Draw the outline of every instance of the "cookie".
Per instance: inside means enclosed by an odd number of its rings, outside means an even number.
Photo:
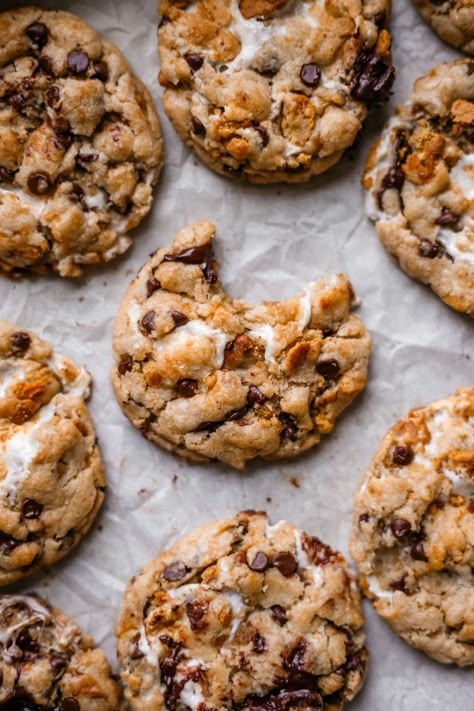
[[[118,652],[127,699],[134,711],[156,711],[181,709],[232,711],[243,710],[289,711],[293,708],[339,710],[356,695],[363,683],[367,662],[360,597],[353,575],[341,554],[283,520],[271,527],[264,512],[247,511],[203,526],[180,540],[151,563],[127,585],[117,626]]]
[[[150,96],[143,84],[134,75],[120,51],[78,17],[63,11],[48,11],[37,8],[25,8],[0,13],[0,272],[17,276],[25,273],[54,271],[65,277],[78,277],[82,272],[82,265],[106,262],[126,251],[131,243],[130,231],[140,223],[151,208],[153,187],[157,183],[162,162],[162,141],[159,121]]]
[[[88,372],[75,366],[71,361],[53,353],[52,348],[32,334],[0,320],[0,586],[9,584],[41,567],[51,565],[66,555],[89,529],[103,501],[105,482],[103,466],[92,421],[84,401],[89,397],[91,378]]]
[[[423,18],[442,39],[453,46],[469,54],[474,56],[474,0],[414,0],[415,4]]]
[[[170,247],[158,250],[131,283],[122,302],[116,319],[113,346],[116,363],[112,371],[112,381],[116,397],[125,415],[150,440],[169,450],[196,461],[216,459],[241,469],[255,456],[273,459],[293,456],[319,442],[321,435],[331,431],[338,415],[364,387],[366,382],[370,340],[361,321],[350,312],[355,296],[347,278],[340,274],[312,284],[299,296],[279,302],[266,302],[253,306],[227,296],[219,281],[213,251],[214,226],[205,220],[177,233]]]
[[[179,136],[208,167],[223,175],[246,178],[255,183],[303,182],[333,166],[354,142],[370,107],[384,101],[389,95],[395,76],[391,62],[390,35],[386,28],[391,0],[256,0],[160,0],[159,48],[161,61],[160,81],[164,88],[164,108]]]
[[[12,711],[118,711],[120,700],[120,688],[113,676],[105,654],[93,645],[93,639],[81,632],[77,625],[59,610],[51,607],[47,602],[35,595],[0,595],[0,680],[0,707]]]
[[[451,63],[439,65],[416,82],[409,101],[398,109],[370,151],[363,178],[363,185],[367,193],[367,214],[375,222],[377,233],[383,245],[409,275],[431,286],[441,299],[453,308],[474,317],[474,63],[466,58]]]
[[[466,666],[474,664],[474,389],[460,389],[455,395],[410,412],[391,429],[383,439],[362,482],[356,497],[350,551],[360,570],[362,588],[378,613],[404,641],[440,662]]]

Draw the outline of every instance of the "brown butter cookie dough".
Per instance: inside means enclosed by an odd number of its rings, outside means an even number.
[[[151,207],[153,188],[158,179],[162,162],[162,144],[160,124],[150,96],[143,84],[134,76],[120,51],[81,19],[67,12],[25,8],[0,13],[0,272],[18,275],[28,272],[55,271],[66,277],[78,277],[82,272],[82,265],[106,262],[125,251],[131,244],[130,231],[140,223]]]
[[[341,554],[284,521],[271,527],[264,512],[243,512],[235,516],[209,523],[180,540],[128,582],[117,626],[118,652],[127,699],[135,711],[174,711],[185,708],[195,711],[285,711],[319,709],[338,711],[357,694],[363,683],[367,661],[359,593],[353,575]]]
[[[241,469],[254,457],[278,458],[294,456],[319,442],[321,435],[331,432],[338,414],[365,388],[370,339],[358,317],[350,313],[355,296],[345,275],[334,275],[311,285],[298,297],[251,306],[242,301],[229,298],[220,285],[212,249],[215,228],[210,222],[202,221],[178,233],[170,247],[158,250],[131,284],[120,306],[115,325],[113,345],[116,364],[111,373],[116,397],[126,416],[152,441],[169,450],[193,460],[216,459]]]
[[[75,623],[36,595],[0,595],[0,708],[6,711],[118,711],[120,707],[120,686],[114,678],[104,653],[94,646],[91,638],[81,632]]]
[[[256,183],[301,182],[333,166],[353,143],[371,106],[386,100],[396,75],[391,64],[390,39],[386,26],[390,10],[390,0],[260,0],[256,3],[245,0],[160,0],[159,48],[161,61],[160,82],[165,87],[164,108],[180,138],[213,170],[228,176],[242,176]]]
[[[351,548],[351,553],[359,568],[363,590],[372,601],[375,609],[404,641],[439,661],[466,666],[474,663],[474,389],[460,389],[455,395],[410,412],[389,431],[382,441],[362,482],[355,500]]]
[[[409,101],[398,109],[370,151],[362,182],[367,193],[367,213],[375,223],[378,236],[388,251],[409,275],[427,284],[451,307],[474,317],[474,61],[465,59],[436,66],[428,75],[417,80]]]
[[[51,347],[32,334],[0,320],[0,586],[11,583],[41,567],[51,565],[66,555],[78,542],[91,526],[104,498],[105,476],[93,424],[84,401],[89,397],[91,378],[88,372],[75,366],[71,361],[53,353]]]
[[[474,56],[474,0],[414,0],[415,4],[423,18],[440,37],[453,46],[469,54]]]

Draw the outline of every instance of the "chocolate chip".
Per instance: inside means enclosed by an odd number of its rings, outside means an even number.
[[[23,107],[25,103],[26,99],[22,94],[17,93],[10,96],[9,95],[8,101],[13,108],[19,112]]]
[[[192,397],[197,393],[198,389],[198,381],[191,379],[183,379],[178,382],[177,387],[177,392],[180,397],[188,398]]]
[[[46,194],[50,191],[52,187],[52,183],[50,177],[46,173],[40,172],[36,172],[31,174],[28,178],[27,184],[29,189],[32,194],[40,196]]]
[[[411,556],[414,560],[426,562],[428,561],[428,557],[426,555],[423,544],[420,540],[412,546],[411,551]]]
[[[306,86],[314,88],[318,86],[320,82],[321,76],[321,70],[317,64],[313,63],[309,63],[307,64],[303,64],[300,71],[300,76],[301,80]]]
[[[305,657],[307,649],[307,645],[306,641],[302,639],[298,643],[291,651],[286,661],[285,666],[290,669],[300,671],[304,669],[305,663]]]
[[[13,175],[9,170],[2,166],[0,166],[0,182],[7,183],[12,183],[13,181]]]
[[[25,31],[30,40],[40,49],[44,47],[48,40],[49,33],[47,27],[44,23],[40,22],[34,22],[27,27]]]
[[[325,361],[321,361],[316,365],[316,369],[318,373],[329,380],[334,380],[339,376],[340,372],[340,368],[339,364],[336,360],[333,359]]]
[[[29,334],[25,332],[16,332],[11,335],[11,341],[13,352],[16,354],[22,354],[26,352],[29,348],[31,344],[31,338]]]
[[[143,317],[141,321],[142,328],[148,333],[151,333],[153,330],[155,322],[155,315],[154,311],[148,311]]]
[[[390,588],[394,590],[398,590],[404,592],[406,591],[405,583],[407,575],[403,575],[402,577],[390,583]]]
[[[255,131],[259,134],[262,142],[262,146],[265,147],[268,145],[270,138],[268,131],[263,126],[259,125],[255,127]]]
[[[170,18],[165,15],[163,15],[160,20],[158,27],[160,28],[171,22]]]
[[[185,60],[193,71],[198,71],[202,66],[204,62],[204,58],[202,55],[195,53],[188,53],[184,55]]]
[[[227,414],[225,422],[226,421],[236,421],[241,419],[245,416],[247,412],[247,408],[245,406],[244,408],[237,410],[231,411],[231,412]]]
[[[398,445],[393,448],[392,455],[392,461],[396,464],[402,466],[407,466],[413,461],[414,457],[414,453],[412,449],[409,445]]]
[[[322,331],[323,338],[327,338],[332,336],[335,332],[333,329],[329,328],[324,328]]]
[[[67,660],[63,657],[59,655],[52,655],[49,660],[51,666],[54,674],[57,678],[64,670],[68,664]]]
[[[453,229],[459,228],[459,222],[460,216],[456,214],[448,208],[443,207],[440,216],[437,218],[436,223],[437,225],[450,227]]]
[[[74,51],[69,54],[67,59],[68,63],[69,70],[75,75],[79,75],[87,71],[90,61],[88,56],[85,52],[79,51]]]
[[[406,520],[402,518],[396,518],[391,521],[390,527],[395,538],[400,539],[407,535],[411,532],[411,528],[410,523]]]
[[[16,539],[12,536],[0,530],[0,554],[5,555],[7,554],[19,546],[22,542]]]
[[[206,129],[203,123],[197,117],[193,116],[192,117],[192,125],[193,129],[192,132],[196,135],[206,135]]]
[[[359,515],[359,523],[365,523],[369,521],[369,515],[366,513]]]
[[[127,354],[122,354],[118,367],[118,373],[122,376],[129,372],[133,369],[133,358]]]
[[[279,420],[284,425],[283,429],[282,434],[287,437],[291,441],[296,441],[298,438],[298,427],[297,422],[293,416],[288,413],[282,412],[279,416]]]
[[[436,242],[432,242],[427,239],[421,239],[419,244],[418,251],[420,255],[425,258],[433,259],[440,256],[440,248]]]
[[[161,288],[161,283],[154,277],[152,277],[146,282],[147,298],[150,298],[153,293]]]
[[[283,576],[288,577],[294,574],[298,567],[297,561],[291,553],[287,551],[276,554],[272,559],[272,565],[278,569]]]
[[[385,10],[378,13],[372,18],[372,22],[380,29],[382,29],[386,27],[387,21],[387,14]]]
[[[95,162],[98,160],[99,156],[97,153],[91,153],[87,154],[77,154],[75,157],[75,162],[79,164],[85,164]]]
[[[102,61],[93,63],[93,68],[94,72],[92,76],[100,80],[105,83],[108,79],[109,75],[109,71],[106,62]]]
[[[394,67],[390,65],[376,52],[372,50],[362,49],[358,55],[354,64],[354,73],[350,91],[353,99],[371,104],[387,100],[395,79],[395,71]]]
[[[183,562],[175,561],[167,566],[164,571],[163,576],[167,581],[172,582],[177,582],[184,578],[187,573],[187,569]]]
[[[42,55],[42,56],[38,58],[38,69],[40,72],[49,76],[55,76],[52,58],[46,55]]]
[[[207,625],[205,618],[209,605],[206,601],[196,600],[186,603],[186,612],[190,621],[191,629],[194,631],[205,628]]]
[[[58,711],[80,711],[80,705],[78,701],[72,697],[66,697],[60,703]]]
[[[175,310],[170,310],[170,314],[173,320],[175,327],[180,327],[184,325],[189,322],[189,318],[183,313],[179,311]]]
[[[248,567],[252,570],[256,572],[264,572],[270,565],[269,559],[265,553],[258,551],[251,563],[248,563]]]
[[[252,643],[253,651],[257,654],[262,654],[265,650],[266,647],[265,640],[257,631],[253,636],[252,639]]]
[[[33,520],[39,518],[43,510],[43,505],[40,503],[32,499],[25,499],[22,504],[21,508],[22,518],[29,520]]]
[[[255,386],[251,385],[249,388],[247,394],[247,402],[249,406],[254,406],[255,404],[259,404],[265,401],[265,397],[261,391]]]
[[[187,248],[176,254],[165,255],[162,262],[179,262],[187,264],[201,265],[206,263],[209,261],[210,253],[212,249],[212,244],[209,242],[202,245],[199,245],[195,247]]]
[[[131,652],[130,657],[132,660],[136,660],[141,659],[144,657],[144,653],[142,652],[137,644],[136,646],[135,644],[134,650]]]
[[[280,605],[276,604],[271,607],[271,611],[272,617],[276,622],[282,626],[287,622],[286,612],[285,608]]]
[[[60,108],[60,104],[61,94],[59,88],[56,86],[51,86],[46,93],[46,100],[48,105],[55,110],[57,110]]]

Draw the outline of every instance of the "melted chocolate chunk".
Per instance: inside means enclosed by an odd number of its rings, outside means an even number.
[[[217,273],[212,269],[213,253],[212,243],[209,242],[205,244],[183,250],[177,254],[167,255],[164,257],[163,262],[179,262],[187,264],[200,265],[202,269],[207,282],[211,284],[217,282]]]
[[[291,552],[286,551],[276,554],[272,559],[272,565],[277,568],[282,575],[286,577],[289,577],[295,573],[298,567],[297,561]]]
[[[94,62],[93,68],[94,72],[93,77],[94,78],[98,79],[103,82],[107,82],[109,76],[109,72],[108,67],[105,61]]]
[[[38,58],[38,71],[43,74],[53,77],[55,74],[53,66],[53,62],[52,58],[46,55],[43,55]]]
[[[449,227],[454,230],[459,229],[459,224],[460,216],[456,214],[452,211],[445,207],[443,207],[440,216],[437,218],[436,223],[437,225]]]
[[[400,591],[405,592],[406,590],[405,583],[407,575],[403,575],[402,577],[390,583],[390,588],[395,591],[397,590]]]
[[[82,74],[86,72],[89,66],[90,61],[88,56],[85,52],[77,51],[72,51],[68,56],[67,60],[69,69],[73,74],[78,75]]]
[[[269,133],[268,133],[267,129],[260,125],[256,125],[258,126],[255,126],[255,130],[260,136],[262,142],[262,146],[265,148],[269,143],[270,139]]]
[[[12,349],[15,355],[24,354],[29,348],[31,344],[31,338],[29,334],[25,332],[16,332],[11,335],[11,339]]]
[[[271,607],[271,611],[272,617],[276,622],[282,626],[287,622],[286,612],[285,608],[280,605],[276,604]]]
[[[257,654],[261,654],[265,652],[266,646],[265,639],[257,631],[252,638],[252,645],[253,651]]]
[[[188,398],[192,397],[198,392],[198,381],[191,379],[183,379],[178,382],[177,387],[178,396]]]
[[[146,282],[147,298],[151,297],[153,293],[161,288],[161,283],[154,277],[152,277]]]
[[[390,527],[395,538],[400,539],[408,535],[411,531],[411,526],[409,522],[405,519],[401,518],[396,518],[391,521]]]
[[[366,513],[359,515],[359,523],[364,523],[369,521],[369,515]]]
[[[189,322],[189,318],[183,313],[179,311],[175,310],[170,310],[170,314],[173,320],[175,327],[179,327],[184,325]]]
[[[133,359],[129,354],[125,354],[121,356],[121,358],[118,367],[118,373],[122,376],[129,372],[133,369]]]
[[[183,579],[186,575],[188,571],[187,567],[180,561],[174,561],[174,562],[166,566],[162,576],[168,581],[171,582],[177,582]]]
[[[48,41],[49,33],[47,26],[41,22],[34,22],[27,27],[25,31],[27,35],[34,45],[40,49],[44,47]]]
[[[202,55],[195,53],[188,53],[183,56],[193,72],[198,71],[202,66],[204,62],[204,58]]]
[[[194,631],[202,629],[206,627],[208,622],[204,619],[210,605],[205,601],[195,600],[186,603],[186,612],[190,621],[191,629]]]
[[[421,239],[419,244],[418,251],[420,255],[425,258],[433,259],[441,255],[441,251],[439,246],[437,242],[433,242],[427,239]]]
[[[340,368],[339,364],[336,360],[333,359],[325,361],[321,361],[316,365],[316,369],[318,373],[329,380],[334,380],[339,376],[340,372]]]
[[[3,166],[0,166],[0,182],[7,183],[12,183],[14,178],[13,174]]]
[[[323,701],[321,696],[316,690],[304,689],[287,689],[283,688],[263,697],[259,697],[254,695],[247,697],[243,703],[238,708],[244,708],[250,711],[294,711],[302,707],[306,711],[310,711],[323,708]]]
[[[313,63],[303,64],[300,71],[300,77],[302,82],[307,86],[313,88],[317,87],[319,85],[321,77],[321,70],[317,64]]]
[[[317,565],[324,565],[331,562],[341,561],[341,555],[329,546],[322,542],[319,538],[303,533],[301,535],[302,546],[312,564]]]
[[[25,499],[22,504],[21,508],[21,512],[23,519],[32,520],[37,519],[40,517],[43,510],[43,505],[40,503],[32,499]]]
[[[36,172],[29,175],[27,182],[28,188],[32,194],[40,196],[44,195],[50,192],[52,187],[52,183],[51,179],[49,175],[43,172]]]
[[[259,389],[255,386],[250,386],[247,395],[247,402],[250,407],[254,406],[255,404],[259,404],[265,401],[266,399]]]
[[[383,211],[382,199],[385,191],[393,188],[401,192],[405,181],[405,174],[403,168],[404,162],[411,151],[408,139],[407,131],[403,129],[399,129],[396,134],[394,150],[395,156],[395,165],[391,167],[382,180],[380,188],[377,195],[378,207]]]
[[[68,664],[68,660],[64,657],[58,654],[55,654],[50,657],[49,661],[55,677],[57,678],[62,675]]]
[[[155,315],[154,311],[150,311],[145,314],[141,320],[141,325],[145,332],[150,333],[153,331],[155,322]]]
[[[192,117],[191,119],[192,123],[192,133],[196,135],[202,135],[200,136],[206,135],[206,129],[203,123],[197,117],[193,116]]]
[[[395,68],[387,63],[376,51],[364,49],[360,51],[354,65],[354,73],[351,88],[351,97],[359,101],[362,101],[370,105],[381,102],[386,101],[390,94],[395,78]]]
[[[23,543],[17,539],[12,536],[0,530],[0,555],[7,555],[13,550]]]
[[[248,563],[248,567],[252,570],[256,572],[264,572],[270,565],[269,559],[265,553],[258,551],[254,557],[251,563]]]
[[[396,464],[402,466],[407,466],[413,461],[414,457],[414,453],[412,449],[409,445],[398,445],[393,448],[392,455],[392,461]]]
[[[81,154],[78,153],[75,157],[75,162],[80,165],[95,162],[98,160],[99,156],[97,153]]]
[[[428,562],[428,558],[426,555],[422,541],[419,541],[413,545],[411,549],[411,557],[415,560],[424,562]]]
[[[61,701],[57,711],[80,711],[80,706],[79,702],[75,699],[71,697],[66,697]]]
[[[10,95],[8,99],[9,104],[16,110],[19,112],[23,107],[25,103],[26,99],[22,94],[17,93],[17,94]]]
[[[282,412],[279,416],[279,420],[284,425],[283,429],[282,434],[287,437],[291,441],[297,441],[298,437],[298,427],[296,419],[288,413]]]

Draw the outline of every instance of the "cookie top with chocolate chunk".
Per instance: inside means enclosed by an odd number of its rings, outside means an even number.
[[[207,524],[177,542],[128,583],[117,626],[118,652],[127,699],[134,711],[174,711],[181,708],[222,711],[282,711],[318,709],[340,710],[356,695],[363,683],[367,661],[359,593],[352,573],[341,554],[283,520],[271,527],[264,512],[248,511]]]
[[[442,39],[457,48],[469,54],[474,56],[474,4],[472,0],[414,0],[415,4],[423,18]]]
[[[93,639],[82,633],[75,623],[36,595],[0,595],[0,708],[15,711],[118,711],[120,707],[120,686],[114,678],[105,654],[93,645]]]
[[[49,566],[66,555],[89,529],[103,501],[105,482],[103,467],[92,421],[84,401],[89,396],[91,378],[88,372],[75,366],[71,361],[53,353],[51,347],[29,332],[0,320],[0,586],[9,584],[41,567]]]
[[[350,551],[359,568],[363,591],[372,601],[375,609],[404,641],[439,661],[466,666],[474,664],[474,389],[459,389],[455,395],[411,411],[391,429],[383,439],[361,484],[355,500],[353,524]]]
[[[161,60],[160,82],[165,87],[164,108],[179,136],[209,167],[223,175],[246,178],[256,183],[302,182],[334,165],[353,143],[371,106],[384,101],[389,95],[395,75],[391,62],[390,36],[386,26],[390,10],[390,0],[365,0],[354,2],[333,0],[160,0],[159,48]]]
[[[398,109],[370,151],[362,183],[367,193],[367,213],[374,222],[381,242],[407,273],[427,284],[451,307],[474,316],[474,61],[462,59],[452,63],[439,65],[416,82],[409,101]]]
[[[151,207],[153,188],[158,179],[162,161],[162,142],[159,121],[150,96],[141,82],[134,76],[120,51],[79,18],[64,11],[48,11],[37,8],[24,8],[0,13],[0,272],[19,276],[25,273],[54,271],[65,277],[80,276],[83,265],[105,262],[126,251],[131,243],[130,231],[139,224]]]
[[[255,457],[278,458],[293,456],[319,442],[321,435],[331,431],[338,415],[365,386],[370,340],[359,318],[351,314],[354,294],[347,278],[340,274],[312,284],[299,296],[279,302],[264,302],[256,307],[228,297],[219,282],[212,246],[215,229],[211,223],[202,221],[178,233],[170,247],[157,250],[129,287],[117,314],[113,343],[115,362],[112,380],[117,399],[127,417],[150,440],[189,459],[200,460],[216,459],[239,468]]]

